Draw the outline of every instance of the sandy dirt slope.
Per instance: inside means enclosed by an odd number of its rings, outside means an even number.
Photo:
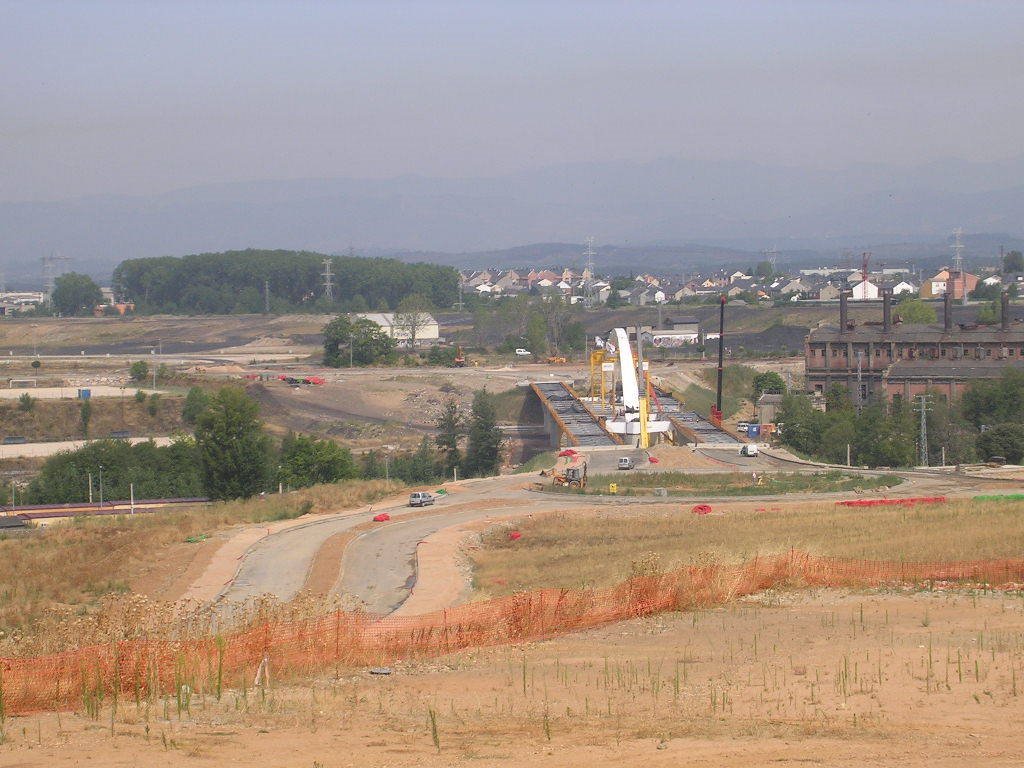
[[[1024,744],[1018,736],[1024,713],[1019,645],[1024,619],[1018,598],[944,593],[897,595],[822,592],[809,595],[769,594],[718,610],[630,621],[545,642],[484,650],[394,666],[392,676],[374,678],[362,669],[330,671],[311,683],[294,686],[279,682],[266,695],[230,688],[222,697],[194,695],[179,717],[174,696],[150,706],[122,700],[112,720],[107,702],[97,720],[70,713],[7,719],[0,765],[24,768],[89,765],[104,768],[136,766],[411,766],[727,766],[823,765],[854,766],[1011,766],[1024,762]],[[436,743],[429,724],[433,711]]]

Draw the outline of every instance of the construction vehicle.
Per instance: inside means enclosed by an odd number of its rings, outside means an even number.
[[[566,487],[576,489],[585,489],[587,481],[587,465],[584,461],[583,463],[566,467],[560,470],[555,470],[553,474],[553,485],[562,487]]]
[[[456,353],[452,363],[452,367],[466,367],[466,357],[463,348],[460,346],[456,346]]]

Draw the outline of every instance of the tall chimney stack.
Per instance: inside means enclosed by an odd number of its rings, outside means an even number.
[[[1009,316],[1009,295],[1007,290],[1003,290],[1000,295],[1001,317],[1001,330],[1005,331],[1009,330],[1010,317]]]
[[[840,304],[840,332],[845,333],[848,329],[848,298],[849,294],[846,288],[842,288],[839,296]]]
[[[892,293],[890,289],[886,289],[882,291],[883,305],[883,329],[884,333],[890,333],[892,326],[892,308],[891,304],[892,300]]]
[[[944,293],[943,300],[943,319],[944,331],[948,333],[952,330],[952,300],[953,296],[952,291],[948,290]]]

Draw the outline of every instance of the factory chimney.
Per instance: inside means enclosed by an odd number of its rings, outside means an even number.
[[[1007,290],[1003,290],[1000,295],[1000,306],[1001,310],[1000,314],[1001,320],[1001,330],[1005,331],[1009,330],[1010,317],[1009,316],[1009,295]]]
[[[839,298],[840,302],[840,333],[845,333],[848,329],[848,301],[849,293],[844,287],[840,292]]]
[[[952,291],[948,290],[944,293],[943,300],[943,319],[944,331],[947,333],[952,330],[952,300],[953,296]]]
[[[882,299],[883,297],[883,329],[884,333],[889,333],[892,328],[892,292],[889,288],[883,290]]]

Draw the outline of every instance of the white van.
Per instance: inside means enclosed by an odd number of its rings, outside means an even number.
[[[739,455],[749,457],[757,457],[759,454],[759,450],[757,444],[749,443],[744,445],[740,448]]]
[[[618,470],[632,470],[635,466],[632,458],[628,457],[622,457],[618,459]]]
[[[517,348],[515,351],[515,355],[520,356],[531,356],[532,354],[530,351],[522,348]]]
[[[410,494],[409,501],[409,507],[432,505],[434,504],[434,497],[428,492],[415,492]]]

